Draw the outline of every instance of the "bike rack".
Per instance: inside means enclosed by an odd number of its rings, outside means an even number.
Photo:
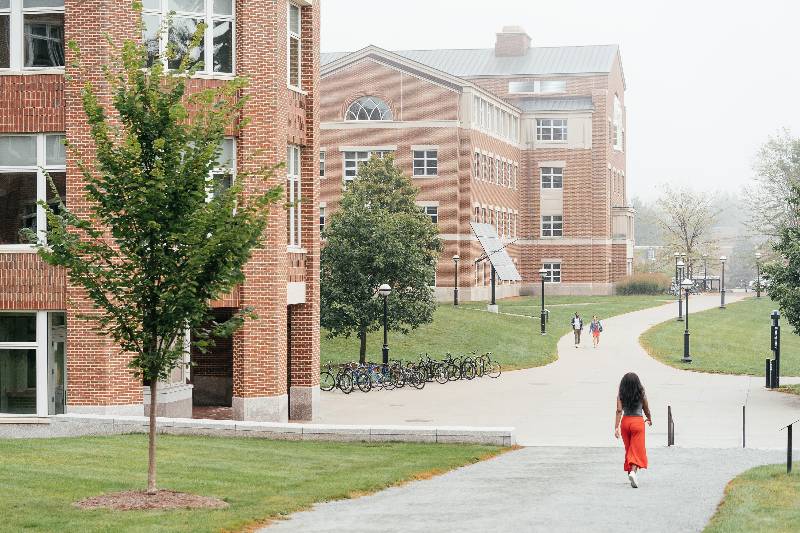
[[[674,436],[674,432],[675,430],[673,417],[672,413],[671,406],[668,406],[667,434],[667,447],[675,445]]]
[[[800,420],[799,419],[779,429],[780,432],[784,429],[787,429],[787,474],[791,473],[792,467],[792,426]]]

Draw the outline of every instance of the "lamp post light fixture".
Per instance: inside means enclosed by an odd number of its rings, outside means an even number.
[[[690,344],[689,321],[689,306],[688,308],[690,290],[693,285],[693,281],[685,278],[681,284],[685,292],[686,307],[685,320],[684,345],[684,350],[682,362],[687,363],[691,363],[692,361],[690,354]]]
[[[757,282],[756,288],[757,294],[757,298],[761,298],[761,291],[760,268],[760,260],[762,256],[761,252],[756,252],[755,255],[756,260],[757,278],[756,282]]]
[[[384,367],[388,366],[389,358],[388,335],[388,297],[392,290],[390,285],[384,283],[379,287],[378,292],[383,298],[383,336],[382,359]]]
[[[721,303],[720,305],[720,309],[726,309],[725,302],[725,291],[726,293],[725,284],[725,264],[727,260],[727,256],[722,256],[719,258],[721,265],[720,292],[720,299]]]
[[[702,256],[704,269],[703,286],[703,290],[704,292],[708,290],[707,285],[707,262],[708,254],[704,253]]]
[[[545,268],[541,268],[539,272],[541,280],[541,308],[540,313],[541,331],[541,335],[546,335],[546,322],[545,299],[545,282],[546,276],[548,272]]]
[[[458,282],[459,266],[460,256],[457,254],[452,257],[454,264],[454,272],[455,278],[454,283],[453,306],[459,306],[459,286]]]
[[[676,283],[678,295],[678,314],[677,321],[683,321],[683,312],[682,289],[682,282],[678,281],[683,277],[683,275],[685,264],[682,259],[679,259],[677,263],[677,270]]]

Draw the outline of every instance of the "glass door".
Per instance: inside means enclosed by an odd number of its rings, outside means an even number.
[[[2,312],[0,316],[0,415],[16,415],[37,414],[37,371],[36,314],[21,312]]]
[[[66,401],[66,320],[65,313],[48,313],[48,415],[64,414]]]

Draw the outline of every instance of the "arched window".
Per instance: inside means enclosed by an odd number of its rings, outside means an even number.
[[[392,112],[387,104],[382,100],[376,97],[370,96],[366,96],[358,99],[351,104],[348,109],[346,115],[346,120],[358,120],[362,121],[385,120],[393,120]]]

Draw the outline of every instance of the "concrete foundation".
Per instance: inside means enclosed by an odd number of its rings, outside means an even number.
[[[159,384],[157,392],[156,416],[163,417],[188,418],[192,418],[192,392],[193,386],[186,384]],[[144,407],[144,413],[149,415],[150,401],[150,387],[143,387]]]
[[[143,416],[144,412],[144,404],[118,405],[68,405],[65,406],[66,414],[74,414],[124,416]]]
[[[319,409],[320,395],[320,391],[319,387],[308,387],[290,386],[289,405],[289,419],[299,421],[311,421],[314,413]]]
[[[235,420],[249,421],[288,422],[288,399],[286,394],[282,395],[262,397],[251,397],[243,398],[234,396],[232,400],[233,416]]]

